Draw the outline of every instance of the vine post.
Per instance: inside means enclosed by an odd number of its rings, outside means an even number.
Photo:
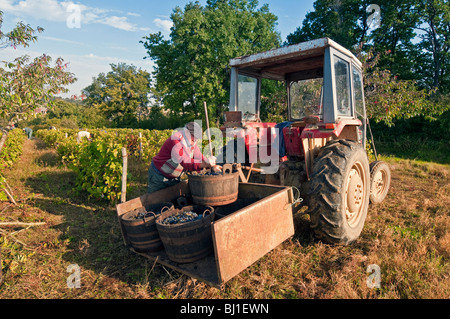
[[[122,172],[122,180],[121,199],[121,203],[127,202],[126,201],[126,196],[127,176],[127,167],[128,161],[127,156],[127,152],[125,147],[123,147],[122,150],[123,167]]]
[[[139,132],[139,159],[142,160],[142,151],[143,153],[142,146],[142,132]]]
[[[1,133],[3,133],[0,140],[0,153],[6,141],[8,133],[8,131],[4,130],[3,129]]]

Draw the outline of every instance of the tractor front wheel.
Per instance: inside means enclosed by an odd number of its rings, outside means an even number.
[[[309,212],[311,219],[311,227],[318,238],[329,243],[349,244],[359,237],[364,225],[369,205],[370,185],[370,176],[369,163],[366,152],[360,144],[349,140],[332,140],[323,148],[315,160],[310,178],[309,201]]]
[[[376,161],[370,164],[371,182],[370,202],[373,204],[377,204],[382,202],[385,198],[389,190],[391,179],[391,172],[389,167],[386,162],[380,161]]]

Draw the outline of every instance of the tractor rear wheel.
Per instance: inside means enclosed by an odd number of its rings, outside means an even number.
[[[370,190],[370,177],[369,162],[364,148],[355,141],[345,140],[333,140],[323,147],[315,161],[310,178],[309,199],[309,212],[311,219],[311,227],[318,238],[328,243],[349,244],[358,238],[363,228],[368,211]]]

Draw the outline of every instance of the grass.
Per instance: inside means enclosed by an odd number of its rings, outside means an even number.
[[[5,172],[19,205],[15,206],[0,201],[0,221],[45,222],[45,225],[27,228],[3,228],[9,235],[2,238],[3,283],[0,289],[0,299],[24,298],[29,299],[130,298],[134,299],[211,298],[284,299],[351,298],[396,299],[413,298],[422,299],[447,298],[450,294],[450,188],[450,165],[441,164],[384,155],[379,157],[388,162],[392,171],[392,187],[385,201],[379,205],[370,207],[365,227],[359,240],[351,246],[331,246],[315,240],[309,229],[309,215],[294,215],[296,234],[224,285],[223,289],[217,289],[148,260],[131,252],[124,246],[114,206],[98,202],[89,202],[85,196],[72,192],[74,174],[59,164],[56,153],[37,139],[25,141],[23,157],[13,168]],[[147,164],[130,161],[130,170],[134,179],[128,199],[137,197],[145,191]],[[81,272],[81,289],[67,288],[68,265],[79,264]],[[375,263],[381,268],[381,289],[367,288],[368,267]]]

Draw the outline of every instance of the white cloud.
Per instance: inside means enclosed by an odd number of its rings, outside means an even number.
[[[162,19],[157,18],[153,20],[153,22],[156,26],[160,28],[164,31],[166,32],[170,32],[171,27],[173,26],[173,22],[171,20],[163,19]]]
[[[132,16],[140,17],[141,15],[137,13],[129,12],[128,11],[127,15]]]
[[[71,12],[67,12],[67,7],[74,2],[69,1],[65,1],[59,2],[55,0],[24,0],[20,1],[8,0],[0,0],[0,8],[6,13],[10,13],[22,17],[30,17],[42,19],[50,21],[54,21],[61,22],[66,21],[67,18]],[[79,5],[81,10],[88,8],[85,6]]]
[[[15,15],[22,18],[29,17],[57,22],[66,22],[68,18],[78,13],[74,9],[74,5],[79,11],[81,24],[90,24],[97,23],[107,25],[121,30],[134,32],[140,29],[138,26],[128,21],[128,17],[111,15],[112,10],[90,7],[70,1],[44,0],[23,0],[19,1],[15,0],[0,0],[0,7],[3,12]],[[128,16],[137,16],[139,15],[129,12]]]
[[[84,43],[76,41],[69,40],[65,39],[58,38],[45,36],[39,36],[40,39],[48,40],[58,42],[73,44],[78,45],[84,45]]]
[[[102,19],[100,19],[96,22],[103,24],[122,30],[127,31],[134,31],[138,30],[138,27],[134,24],[131,23],[127,21],[127,17],[110,16]]]

